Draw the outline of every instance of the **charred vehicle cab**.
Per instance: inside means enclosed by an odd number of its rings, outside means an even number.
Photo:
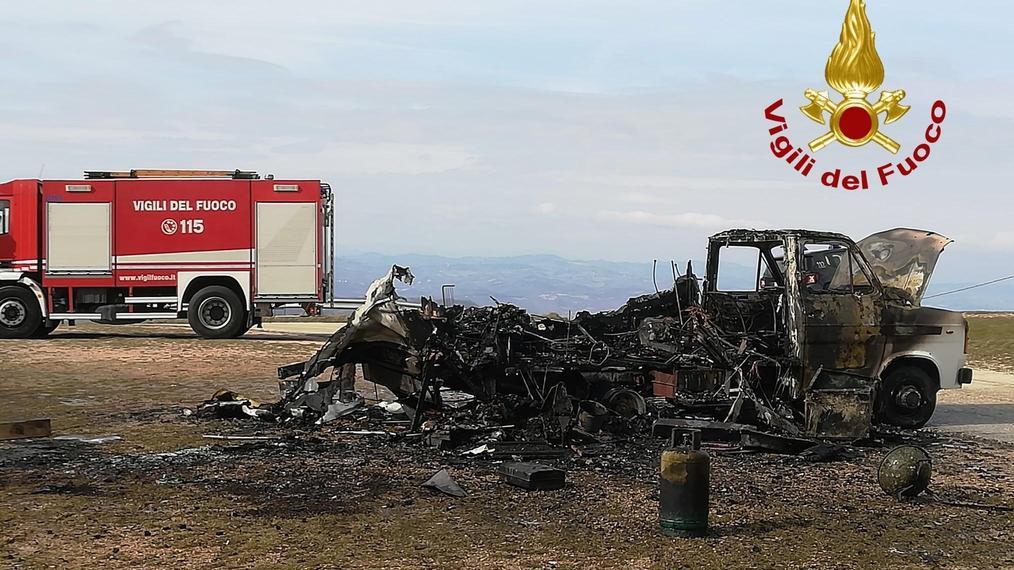
[[[823,398],[852,397],[868,389],[878,420],[907,428],[923,426],[934,412],[937,390],[957,387],[971,381],[971,370],[965,366],[967,323],[961,313],[919,305],[942,249],[952,241],[935,233],[908,229],[896,229],[876,234],[856,243],[842,234],[796,230],[765,231],[737,230],[723,232],[710,238],[702,303],[724,333],[758,339],[769,356],[780,360],[784,367],[769,371],[764,383],[772,393],[781,393],[807,408],[818,407]]]

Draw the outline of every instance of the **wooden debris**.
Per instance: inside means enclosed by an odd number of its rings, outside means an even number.
[[[52,435],[51,422],[49,418],[0,423],[0,440],[21,439],[30,438],[49,437]]]

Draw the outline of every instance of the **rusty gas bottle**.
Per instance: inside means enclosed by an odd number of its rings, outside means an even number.
[[[710,458],[706,452],[700,450],[701,434],[699,430],[673,430],[669,448],[662,452],[660,466],[660,524],[662,533],[668,536],[687,537],[697,537],[707,534],[709,513]]]

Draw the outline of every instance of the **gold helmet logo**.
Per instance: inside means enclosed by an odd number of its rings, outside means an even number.
[[[811,102],[800,108],[805,115],[817,123],[826,124],[824,113],[830,114],[830,131],[810,142],[809,147],[814,153],[835,140],[850,147],[858,147],[873,141],[892,153],[897,153],[901,145],[879,130],[879,115],[884,114],[884,124],[890,124],[904,116],[910,107],[900,104],[905,95],[905,90],[882,91],[878,101],[871,105],[867,100],[868,95],[880,87],[884,79],[884,67],[875,46],[875,35],[865,11],[865,0],[851,0],[842,28],[840,39],[828,59],[825,71],[825,79],[830,86],[845,97],[841,102],[831,102],[826,91],[805,90],[804,96]]]

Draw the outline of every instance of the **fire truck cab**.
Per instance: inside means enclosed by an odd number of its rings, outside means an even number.
[[[329,186],[317,180],[277,180],[245,171],[132,170],[127,172],[87,171],[83,180],[15,180],[0,185],[0,338],[44,337],[64,321],[93,321],[110,324],[138,323],[145,320],[186,318],[195,332],[206,338],[231,338],[240,336],[282,304],[315,305],[330,296],[333,270],[332,194]]]

